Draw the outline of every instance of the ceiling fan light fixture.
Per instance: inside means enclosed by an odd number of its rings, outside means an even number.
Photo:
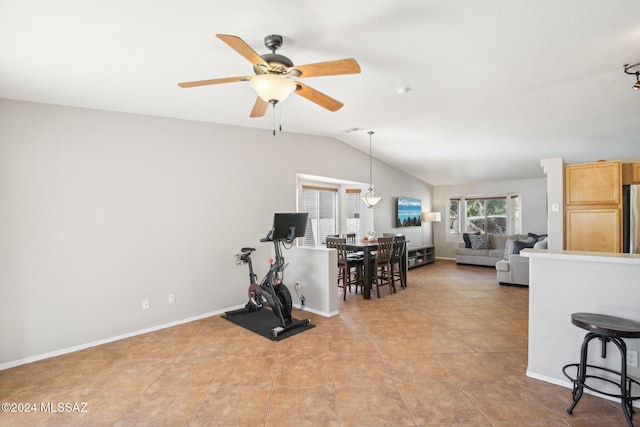
[[[636,76],[637,78],[637,80],[636,83],[631,87],[635,90],[640,90],[640,78],[638,74]]]
[[[290,94],[296,90],[296,84],[291,80],[283,76],[271,74],[261,74],[252,78],[250,82],[251,86],[257,93],[259,97],[265,101],[273,104],[284,101],[288,96]]]

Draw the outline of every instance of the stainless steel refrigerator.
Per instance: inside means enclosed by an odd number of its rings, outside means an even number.
[[[640,254],[640,184],[634,185],[627,185],[623,187],[623,253],[629,253]]]

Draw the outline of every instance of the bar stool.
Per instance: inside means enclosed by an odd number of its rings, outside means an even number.
[[[391,261],[393,250],[393,237],[379,237],[378,241],[376,254],[373,263],[373,273],[372,282],[376,287],[377,296],[380,298],[380,286],[388,285],[389,287],[390,294],[396,293],[395,286],[391,273]]]
[[[364,283],[363,280],[364,258],[356,256],[349,255],[346,249],[346,238],[336,238],[328,237],[326,240],[326,247],[329,249],[337,249],[338,269],[339,269],[338,282],[338,287],[343,289],[343,300],[346,300],[347,287],[351,292],[351,286],[354,285],[356,294],[358,291],[358,285],[362,288]]]
[[[626,363],[627,348],[623,338],[640,338],[640,322],[613,316],[589,313],[572,313],[571,318],[572,324],[589,331],[585,336],[581,349],[580,362],[576,364],[568,364],[563,367],[563,374],[574,383],[572,393],[573,401],[567,411],[570,415],[582,396],[584,388],[607,396],[621,399],[621,406],[629,426],[633,427],[632,418],[634,413],[632,401],[640,398],[631,394],[632,383],[640,387],[640,382],[627,376]],[[606,359],[606,343],[613,342],[620,351],[621,363],[620,372],[610,369],[587,364],[588,345],[595,337],[601,340],[601,357]],[[589,379],[601,380],[619,387],[620,394],[609,393],[586,384]],[[619,383],[609,378],[603,376],[606,372],[620,377]],[[577,368],[577,373],[575,377],[570,376],[566,371],[571,368]],[[588,374],[587,370],[597,372]]]
[[[397,235],[393,237],[393,248],[392,257],[390,262],[391,266],[391,273],[393,285],[395,291],[395,284],[396,278],[399,280],[401,288],[406,288],[406,283],[405,270],[406,270],[404,253],[406,244],[405,243],[405,236]]]

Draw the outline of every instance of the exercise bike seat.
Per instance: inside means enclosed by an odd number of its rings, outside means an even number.
[[[245,253],[250,252],[248,253],[255,251],[255,248],[246,247],[242,247],[244,248],[241,248],[241,252]]]

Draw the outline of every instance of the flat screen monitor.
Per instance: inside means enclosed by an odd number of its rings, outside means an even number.
[[[308,213],[304,212],[305,213],[277,213],[274,215],[273,232],[272,240],[284,240],[288,238],[292,227],[295,229],[295,233],[293,237],[297,238],[300,237],[304,237],[307,223]]]

